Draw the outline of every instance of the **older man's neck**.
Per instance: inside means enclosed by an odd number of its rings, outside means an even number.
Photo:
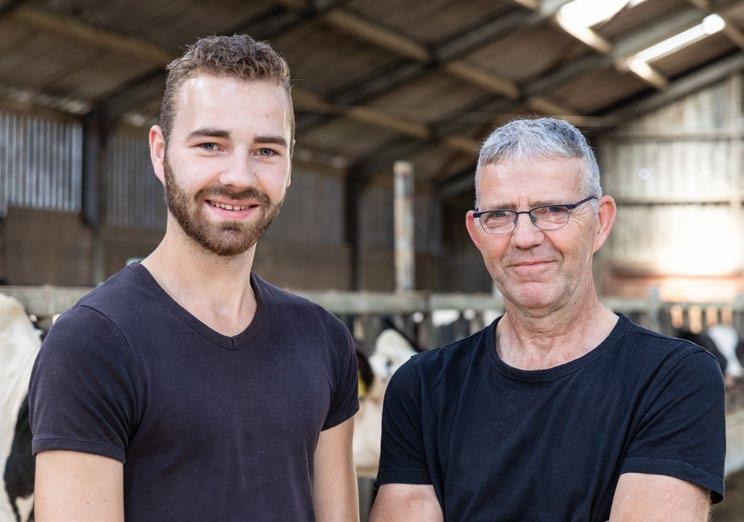
[[[569,302],[550,310],[529,311],[507,304],[506,314],[499,323],[496,335],[497,352],[505,363],[518,368],[528,370],[545,369],[567,363],[584,355],[596,347],[608,336],[619,318],[600,303],[593,284],[590,280],[580,292],[574,294]]]

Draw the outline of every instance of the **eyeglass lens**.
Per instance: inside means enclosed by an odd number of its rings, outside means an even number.
[[[567,223],[569,216],[569,210],[565,207],[556,205],[536,208],[531,210],[529,214],[530,219],[534,225],[543,230],[549,230],[557,228]],[[480,220],[483,227],[486,232],[494,234],[501,234],[510,232],[515,228],[517,219],[517,213],[509,210],[495,210],[497,211],[487,212],[480,216]]]

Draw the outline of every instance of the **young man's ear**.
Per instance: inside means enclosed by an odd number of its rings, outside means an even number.
[[[165,184],[164,170],[166,146],[164,136],[161,127],[157,125],[151,127],[149,134],[149,145],[151,162],[156,176],[162,184]]]

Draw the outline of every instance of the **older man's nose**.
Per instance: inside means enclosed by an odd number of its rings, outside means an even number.
[[[519,248],[529,248],[542,242],[544,238],[543,231],[538,228],[531,220],[528,214],[521,214],[517,216],[516,226],[512,232],[512,243]]]

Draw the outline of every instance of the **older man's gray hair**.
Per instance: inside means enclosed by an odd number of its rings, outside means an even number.
[[[553,118],[514,120],[494,130],[485,141],[479,155],[475,177],[476,207],[478,207],[480,192],[480,180],[482,169],[486,166],[512,160],[562,158],[582,158],[585,164],[584,175],[584,188],[588,195],[600,197],[602,193],[599,169],[593,150],[584,136],[576,127],[565,121]]]

